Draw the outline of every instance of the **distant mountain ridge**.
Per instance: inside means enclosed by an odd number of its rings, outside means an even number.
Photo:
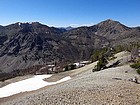
[[[74,27],[69,26],[67,27],[60,27],[59,29],[63,30],[62,29],[64,30],[67,31],[74,29]]]
[[[6,72],[9,72],[17,69],[21,69],[30,67],[36,65],[52,64],[55,62],[59,63],[64,62],[71,62],[83,60],[88,60],[93,52],[94,52],[94,50],[109,46],[114,47],[120,45],[126,45],[131,43],[132,42],[140,42],[140,28],[138,27],[131,28],[124,25],[117,21],[116,21],[109,19],[89,27],[85,26],[80,27],[76,28],[69,27],[64,29],[60,28],[50,27],[46,25],[44,25],[38,22],[26,23],[17,22],[17,23],[6,26],[0,26],[0,65],[1,65],[0,69]]]

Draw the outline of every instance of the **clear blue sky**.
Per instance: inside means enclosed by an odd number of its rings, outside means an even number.
[[[54,26],[61,27],[59,26],[80,25],[92,25],[107,19],[111,19],[119,21],[126,25],[131,26],[136,26],[140,25],[140,0],[0,0],[0,23],[1,25],[5,25],[17,22],[32,22],[37,21],[50,26]]]

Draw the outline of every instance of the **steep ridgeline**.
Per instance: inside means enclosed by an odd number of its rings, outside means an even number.
[[[1,70],[4,70],[8,72],[13,70],[16,69],[26,68],[35,65],[40,65],[48,63],[48,64],[52,64],[53,61],[56,60],[61,62],[66,60],[69,59],[77,58],[78,56],[77,49],[76,49],[68,42],[61,38],[61,34],[64,32],[59,29],[53,27],[49,27],[45,25],[43,25],[37,22],[32,22],[34,23],[18,23],[10,25],[3,27],[1,25],[0,30],[0,60]]]
[[[90,29],[90,27],[78,27],[80,28],[76,28],[70,31],[68,31],[63,34],[63,38],[67,40],[69,42],[78,50],[79,54],[79,60],[85,59],[89,58],[95,49],[97,49],[101,48],[105,46],[108,46],[109,44],[108,40],[104,37],[94,34]]]
[[[79,59],[85,59],[90,57],[91,53],[93,53],[94,50],[99,49],[105,47],[115,47],[119,45],[123,45],[125,46],[129,45],[134,42],[136,43],[140,41],[140,29],[139,27],[133,28],[128,27],[124,25],[117,21],[114,21],[110,19],[109,19],[102,22],[92,26],[88,27],[85,26],[76,28],[72,30],[68,31],[64,33],[63,34],[63,38],[68,40],[74,47],[76,47],[80,53],[79,54]]]
[[[53,62],[61,63],[62,62],[71,62],[83,60],[88,60],[93,52],[94,50],[109,46],[114,46],[126,44],[126,45],[131,43],[132,42],[139,42],[140,40],[140,29],[139,27],[133,28],[128,27],[124,25],[119,22],[109,19],[98,24],[97,24],[90,27],[80,27],[68,30],[51,27],[41,24],[37,22],[29,23],[19,23],[19,22],[11,25],[5,26],[0,26],[0,70],[7,72],[13,71],[13,70],[26,68],[30,67],[34,65],[53,64]]]
[[[133,27],[135,28],[128,27],[124,25],[117,21],[114,21],[110,19],[107,20],[102,22],[96,25],[90,27],[91,30],[94,34],[107,38],[111,45],[112,46],[122,45],[124,44],[126,45],[131,43],[132,42],[139,42],[140,40],[140,28],[138,27]]]

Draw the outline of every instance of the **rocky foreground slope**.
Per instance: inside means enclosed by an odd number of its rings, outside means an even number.
[[[125,53],[121,53],[117,55],[119,60],[122,62],[120,66],[103,70],[98,72],[92,72],[92,68],[95,66],[95,62],[89,66],[77,70],[66,72],[62,75],[61,74],[61,73],[56,76],[55,77],[56,80],[62,76],[65,75],[69,75],[73,76],[71,80],[52,86],[45,87],[39,90],[31,92],[26,93],[22,93],[17,95],[6,98],[0,99],[0,103],[3,105],[109,105],[139,105],[140,103],[140,84],[136,84],[136,83],[129,80],[133,79],[136,75],[139,80],[140,80],[140,76],[138,75],[134,69],[130,68],[130,66],[126,64],[125,64],[127,60],[125,59],[129,59],[129,55]],[[54,81],[54,77],[47,80],[48,81]],[[124,64],[126,65],[121,65]]]

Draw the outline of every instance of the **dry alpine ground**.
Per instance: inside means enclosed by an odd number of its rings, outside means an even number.
[[[126,64],[118,67],[106,69],[98,72],[92,72],[92,68],[94,67],[95,63],[93,63],[77,70],[75,70],[56,75],[45,81],[55,81],[61,78],[65,75],[66,76],[71,75],[72,79],[62,83],[56,85],[48,86],[38,90],[31,92],[26,93],[22,93],[9,97],[0,99],[0,103],[3,105],[140,105],[140,84],[137,84],[133,82],[129,81],[129,79],[134,78],[136,75],[140,81],[140,76],[137,74],[135,70],[131,68]],[[122,53],[118,54],[118,58],[122,59],[124,56],[124,60],[121,60],[124,62],[127,57],[126,58],[126,53]]]

